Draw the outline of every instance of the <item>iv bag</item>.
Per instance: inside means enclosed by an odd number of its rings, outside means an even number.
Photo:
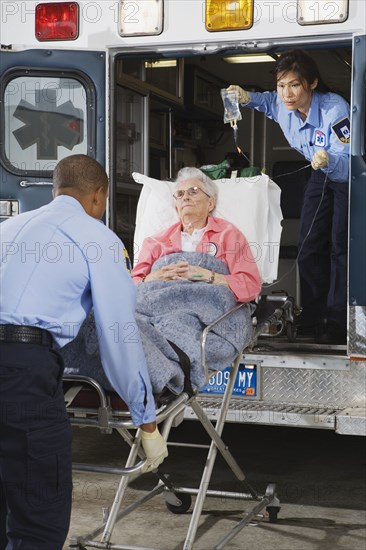
[[[237,91],[229,91],[225,89],[221,89],[220,91],[224,107],[224,123],[230,123],[234,121],[238,121],[242,119],[242,117],[239,106],[238,95]]]

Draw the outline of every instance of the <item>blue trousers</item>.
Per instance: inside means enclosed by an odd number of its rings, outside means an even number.
[[[70,518],[72,489],[71,429],[65,408],[62,384],[63,365],[62,360],[57,352],[45,346],[21,343],[1,343],[0,350],[0,476],[6,500],[7,550],[61,550],[68,532]],[[5,511],[3,505],[1,513]]]
[[[0,550],[5,550],[7,544],[6,529],[6,504],[5,495],[0,477]]]
[[[328,179],[325,184],[324,196],[318,212],[316,212],[320,202],[325,179],[325,173],[313,170],[305,191],[300,223],[298,268],[299,269],[301,290],[302,320],[304,324],[315,324],[326,318],[328,322],[337,325],[345,330],[347,317],[347,259],[348,237],[348,182],[334,182]]]

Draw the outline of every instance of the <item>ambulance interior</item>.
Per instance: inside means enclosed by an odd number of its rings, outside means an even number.
[[[133,258],[133,237],[137,203],[141,188],[132,178],[132,172],[141,172],[157,179],[173,179],[180,168],[186,166],[218,165],[227,159],[230,165],[226,177],[234,176],[237,170],[250,165],[265,171],[281,188],[281,205],[283,217],[278,282],[263,290],[263,295],[283,291],[294,298],[296,306],[301,307],[299,283],[296,266],[297,238],[303,191],[309,176],[309,168],[298,171],[309,163],[287,143],[279,126],[261,113],[241,108],[242,120],[238,122],[238,144],[247,158],[237,153],[232,128],[223,122],[223,104],[219,90],[231,84],[238,84],[246,90],[263,91],[276,89],[272,72],[274,61],[283,49],[276,51],[260,52],[265,59],[256,58],[252,53],[227,50],[221,54],[183,57],[169,53],[159,57],[150,52],[138,55],[116,54],[114,64],[116,77],[112,105],[115,121],[111,128],[114,147],[112,166],[115,189],[111,202],[111,224],[126,245],[129,253]],[[308,49],[308,53],[316,60],[321,76],[330,89],[350,101],[352,46],[324,46]],[[284,350],[301,348],[310,351],[319,345],[297,338],[292,343],[285,337],[272,340],[271,344]],[[332,346],[332,352],[345,354],[346,346]]]

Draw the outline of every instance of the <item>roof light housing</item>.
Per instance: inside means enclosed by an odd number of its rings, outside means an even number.
[[[309,0],[297,0],[297,22],[301,25],[312,25],[336,23],[342,23],[348,19],[349,0],[332,0],[332,3],[327,0],[318,0],[315,2],[309,2]]]
[[[54,2],[52,3],[41,3],[36,6],[35,13],[35,35],[38,41],[73,40],[78,39],[79,33],[79,5],[75,2]]]
[[[161,34],[163,30],[164,8],[164,4],[163,0],[120,0],[119,5],[118,29],[120,36],[126,37],[131,36],[148,36]]]
[[[253,6],[254,0],[241,0],[233,2],[232,0],[205,0],[205,25],[207,30],[211,32],[219,31],[240,30],[245,30],[251,28],[253,24]]]

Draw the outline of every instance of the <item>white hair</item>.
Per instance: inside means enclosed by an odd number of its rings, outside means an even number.
[[[205,174],[199,169],[194,167],[185,167],[180,169],[178,173],[175,181],[176,187],[182,182],[189,179],[195,179],[199,181],[203,184],[202,188],[209,196],[214,198],[216,202],[218,191],[217,186],[213,180]]]

